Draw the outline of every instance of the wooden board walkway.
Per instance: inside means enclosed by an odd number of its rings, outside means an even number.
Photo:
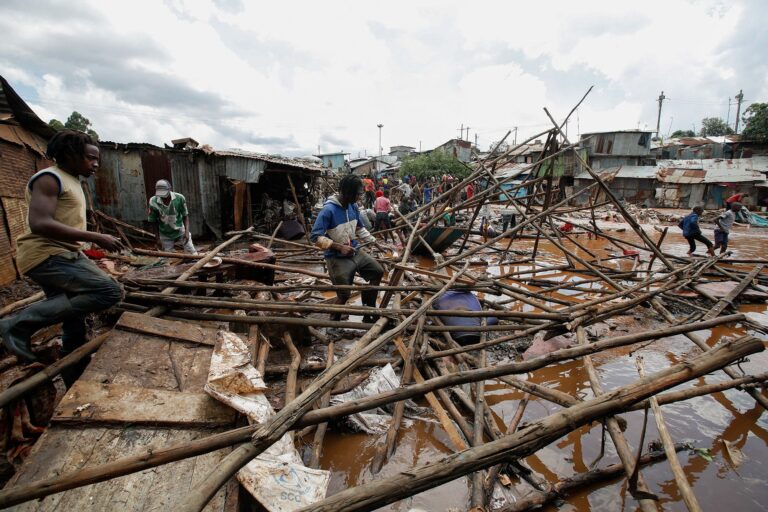
[[[203,387],[207,378],[215,331],[192,323],[170,321],[125,312],[114,329],[93,357],[85,372],[67,393],[55,412],[51,425],[41,437],[8,486],[37,480],[104,463],[154,447],[158,448],[200,438],[235,426],[236,412],[204,394]],[[48,512],[66,510],[171,511],[231,450],[225,449],[112,480],[68,491],[16,506],[11,510]],[[239,485],[232,481],[222,489],[204,510],[226,512],[238,510]]]

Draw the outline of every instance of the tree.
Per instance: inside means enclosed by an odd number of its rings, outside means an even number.
[[[676,130],[676,131],[672,133],[670,137],[673,138],[691,137],[695,137],[696,135],[694,131],[692,130]]]
[[[429,153],[406,158],[401,165],[400,172],[401,177],[406,175],[415,176],[419,179],[434,176],[440,176],[444,174],[460,178],[464,178],[470,173],[470,169],[459,161],[453,156],[440,150],[434,150]]]
[[[752,103],[745,111],[742,117],[744,124],[744,129],[742,132],[742,138],[746,140],[768,141],[768,103]]]
[[[489,146],[489,152],[493,152],[494,155],[498,154],[502,154],[509,150],[509,144],[506,142],[494,141]]]
[[[64,124],[60,121],[56,119],[51,119],[48,124],[57,131],[59,131],[65,129],[65,128]]]
[[[65,123],[62,124],[58,119],[51,119],[48,124],[56,130],[69,129],[81,131],[86,133],[96,140],[99,138],[97,133],[92,129],[90,120],[78,112],[74,110]]]
[[[730,135],[734,133],[732,128],[723,120],[721,118],[711,117],[702,119],[702,127],[699,134],[704,137],[709,136],[717,136]]]

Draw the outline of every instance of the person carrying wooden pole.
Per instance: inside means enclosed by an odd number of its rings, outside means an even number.
[[[358,176],[350,174],[345,176],[340,180],[338,193],[329,198],[318,215],[310,235],[310,240],[319,248],[325,250],[325,261],[332,284],[351,285],[356,273],[373,285],[380,284],[385,269],[361,248],[358,240],[368,243],[372,243],[383,249],[372,235],[364,227],[357,204],[363,190],[363,184]],[[375,308],[378,293],[375,289],[361,292],[362,304]],[[347,290],[336,290],[338,304],[344,304],[349,300],[350,294]],[[338,321],[341,317],[341,313],[333,313],[330,319]],[[373,322],[373,316],[367,315],[363,320],[367,323]]]

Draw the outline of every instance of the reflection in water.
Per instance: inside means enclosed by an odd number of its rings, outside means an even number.
[[[679,457],[695,493],[706,510],[764,510],[768,505],[768,488],[764,461],[768,461],[768,420],[761,407],[742,391],[731,390],[663,407],[665,419],[674,440],[710,450],[712,461],[688,452],[680,452]],[[328,431],[321,467],[332,470],[330,494],[433,461],[453,452],[449,440],[438,424],[416,421],[410,427],[401,429],[395,454],[378,475],[372,475],[368,466],[384,438]],[[647,372],[652,373],[700,352],[685,336],[675,336],[648,345],[634,353],[626,347],[594,355],[593,360],[606,392],[636,380],[635,353],[643,356]],[[600,453],[603,426],[598,423],[580,428],[526,459],[527,464],[537,473],[550,482],[586,471]],[[637,503],[627,492],[625,478],[591,487],[568,497],[566,506],[551,506],[544,510],[600,511],[637,510]],[[569,361],[547,367],[520,377],[585,400],[593,396],[581,361]],[[385,508],[405,511],[413,507],[429,510],[467,509],[469,497],[469,479],[462,478]],[[676,484],[667,464],[663,462],[643,469],[643,474],[652,492],[659,495],[661,509],[684,510]],[[487,401],[494,413],[500,429],[505,429],[524,393],[495,381],[486,382]],[[754,230],[732,234],[732,246],[735,258],[763,258],[768,252],[768,234]],[[559,271],[535,273],[535,278],[575,284],[588,281],[580,286],[586,289],[603,290],[609,289],[585,276]],[[532,397],[521,422],[531,422],[560,410],[560,406]],[[723,338],[756,333],[739,324],[735,327],[719,327],[700,333],[711,346]],[[622,414],[628,423],[625,435],[634,452],[641,435],[643,411]],[[565,261],[549,242],[539,242],[538,264],[559,265]],[[582,235],[578,240],[590,251],[607,259],[617,249],[605,240],[588,240]],[[684,257],[688,246],[680,234],[669,232],[664,245],[664,251]],[[737,468],[731,467],[724,457],[723,441],[728,441],[745,453],[746,461]],[[547,293],[546,297],[574,302],[593,299],[596,295],[567,289]],[[752,374],[765,371],[768,361],[767,353],[761,353],[740,364],[744,371]],[[488,273],[495,275],[530,269],[530,264],[493,266],[493,257],[489,257]],[[619,462],[609,437],[605,438],[605,454],[596,467]],[[727,378],[722,371],[679,387],[716,382]],[[655,422],[649,412],[645,444],[658,438]],[[603,265],[629,271],[632,260],[605,260]],[[662,323],[643,318],[628,330],[646,330]],[[740,305],[740,311],[767,312],[765,304]],[[533,311],[535,307],[519,302],[505,306],[517,311]],[[521,496],[532,489],[524,482],[514,481]],[[514,242],[514,249],[530,249],[532,240]],[[617,233],[618,238],[636,241],[633,233]],[[510,280],[511,284],[534,291],[541,289]],[[649,253],[642,251],[641,257],[647,262]],[[421,260],[422,266],[429,266],[430,260]],[[583,251],[577,250],[577,255],[588,257]],[[550,307],[560,307],[554,302],[547,302]],[[489,296],[490,301],[505,298]],[[474,267],[475,273],[486,267]]]

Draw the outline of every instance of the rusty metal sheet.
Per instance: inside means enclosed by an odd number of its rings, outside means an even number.
[[[19,136],[13,126],[6,124],[0,124],[0,139],[4,140],[4,141],[19,145],[24,145],[23,140]]]
[[[27,222],[28,206],[25,200],[17,198],[3,197],[1,199],[6,218],[7,225],[10,229],[10,237],[12,246],[15,250],[15,240],[27,230]]]
[[[144,150],[141,154],[141,166],[143,171],[145,192],[147,199],[155,194],[155,185],[158,180],[164,179],[169,181],[173,185],[171,165],[166,153],[159,148],[158,150]]]
[[[170,154],[170,162],[172,173],[174,191],[183,195],[186,200],[189,213],[190,229],[193,236],[199,236],[205,233],[204,212],[197,159],[191,154],[186,154],[180,155]]]
[[[14,259],[14,252],[10,236],[6,228],[7,224],[4,209],[0,206],[0,286],[8,284],[14,281],[17,277],[17,272]]]

